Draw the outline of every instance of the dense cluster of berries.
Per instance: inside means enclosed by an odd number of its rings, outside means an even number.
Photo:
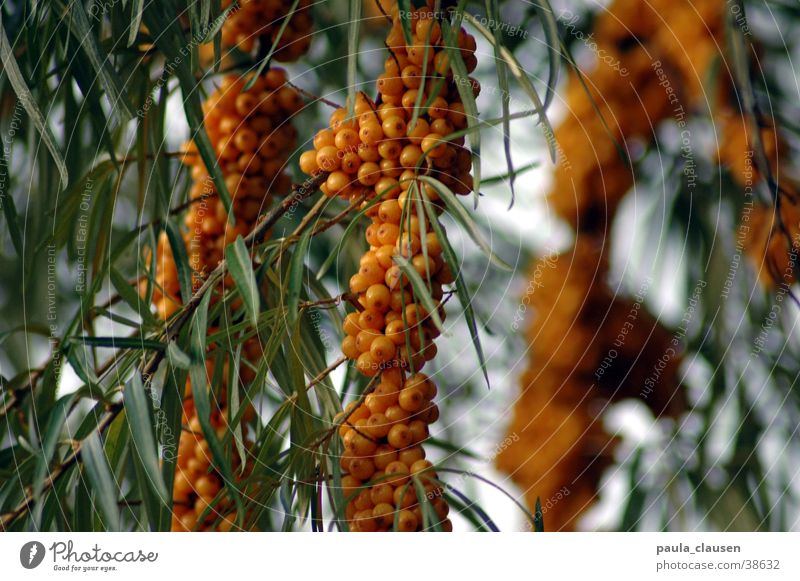
[[[193,273],[193,286],[195,290],[222,259],[225,247],[240,235],[245,236],[252,230],[260,213],[270,206],[273,192],[287,192],[291,181],[286,171],[286,162],[296,146],[296,128],[288,121],[302,106],[300,95],[286,83],[286,74],[282,69],[273,68],[257,80],[247,92],[243,90],[247,80],[234,75],[226,76],[204,105],[205,126],[218,158],[233,205],[235,225],[229,223],[227,213],[206,168],[193,143],[187,144],[184,162],[191,166],[192,184],[189,197],[194,202],[185,215],[183,235]],[[167,318],[180,308],[179,283],[171,249],[166,234],[162,234],[157,253],[157,274],[153,300],[161,317]]]
[[[223,532],[239,528],[231,500],[223,494],[224,484],[221,473],[211,466],[212,457],[195,409],[191,384],[188,380],[184,397],[182,423],[185,428],[181,433],[178,446],[177,463],[173,486],[173,503],[172,530],[182,532],[199,530]],[[229,430],[230,413],[225,403],[227,399],[224,387],[214,402],[210,422],[221,441]],[[248,361],[257,361],[261,354],[260,343],[255,337],[244,343],[242,358]],[[232,452],[233,472],[240,479],[246,478],[252,469],[252,464],[248,463],[240,471],[240,456]],[[241,365],[237,380],[247,383],[253,380],[253,372],[247,365]],[[255,409],[248,404],[239,421],[245,425],[255,418]],[[208,377],[214,377],[214,364],[208,360],[206,364]],[[225,384],[228,376],[227,362],[222,375]],[[244,442],[245,448],[249,447],[249,442]]]
[[[271,204],[272,192],[284,193],[290,188],[290,180],[284,166],[296,146],[296,130],[288,121],[303,106],[299,94],[287,84],[286,74],[282,69],[274,68],[255,80],[251,89],[243,90],[248,79],[233,75],[226,76],[204,104],[205,126],[221,167],[231,199],[236,224],[232,225],[205,165],[192,143],[187,144],[184,162],[190,166],[193,181],[189,196],[193,202],[186,214],[182,233],[193,275],[193,291],[197,289],[223,258],[225,247],[239,236],[245,236],[253,230],[260,214]],[[209,469],[208,443],[203,437],[191,394],[191,387],[187,386],[188,393],[184,401],[184,427],[178,450],[178,468],[175,476],[173,530],[229,530],[234,518],[224,513],[231,505],[225,498],[214,500],[222,488],[219,473]],[[153,293],[153,301],[160,316],[166,319],[180,307],[178,274],[167,237],[162,234],[156,253],[156,288]],[[223,392],[218,398],[219,408],[212,413],[211,423],[223,433],[227,428],[226,396]],[[242,358],[244,362],[256,362],[261,354],[259,341],[255,337],[245,343]],[[238,368],[239,380],[247,383],[253,379],[252,369],[244,363]],[[223,288],[232,285],[231,279],[225,278]],[[253,418],[249,410],[243,421]],[[210,368],[209,377],[215,376]]]
[[[609,228],[618,204],[633,185],[635,174],[613,145],[612,138],[628,153],[637,149],[630,146],[638,140],[649,143],[654,139],[658,124],[670,117],[683,122],[703,94],[704,71],[709,71],[714,56],[720,54],[716,38],[721,35],[723,4],[715,0],[702,0],[698,2],[658,0],[649,3],[638,0],[615,0],[596,21],[593,38],[602,57],[583,81],[573,72],[566,87],[567,116],[555,131],[555,138],[560,148],[560,162],[556,169],[547,204],[578,232],[602,232]],[[658,15],[669,12],[671,26],[663,26]]]
[[[321,189],[328,195],[364,203],[371,221],[365,233],[369,249],[361,258],[358,272],[349,281],[350,290],[357,295],[362,310],[346,315],[342,351],[366,377],[381,376],[376,389],[360,404],[350,404],[348,419],[341,431],[346,452],[342,459],[345,493],[355,493],[346,510],[352,531],[391,530],[396,520],[399,531],[422,529],[421,509],[408,476],[424,472],[426,480],[436,478],[420,444],[427,436],[427,426],[438,418],[438,407],[431,401],[437,390],[430,379],[418,372],[437,353],[433,340],[440,333],[433,314],[424,309],[397,260],[404,257],[427,285],[431,298],[438,303],[436,315],[444,321],[443,286],[453,282],[453,274],[442,257],[442,245],[429,219],[443,211],[436,189],[418,177],[431,176],[459,195],[472,192],[471,157],[462,137],[450,140],[446,136],[467,126],[466,114],[448,60],[442,23],[430,8],[414,9],[409,17],[414,43],[405,44],[399,10],[394,6],[387,44],[391,53],[377,82],[378,102],[361,93],[357,98],[354,118],[348,119],[343,108],[332,113],[329,127],[315,134],[313,151],[304,152],[300,159],[301,170],[311,175],[329,172]],[[455,38],[468,72],[476,67],[474,38],[461,29]],[[445,531],[450,529],[446,505],[439,488],[431,481],[424,483]],[[472,79],[465,79],[476,93],[480,86]],[[419,103],[418,117],[413,121],[415,107]],[[430,215],[423,207],[430,202]]]
[[[530,506],[534,506],[537,497],[552,504],[545,518],[547,530],[573,530],[579,516],[591,505],[604,470],[610,465],[615,441],[602,427],[600,412],[608,404],[627,398],[638,398],[657,415],[678,413],[683,407],[683,395],[678,379],[679,357],[671,335],[647,312],[642,302],[646,289],[634,300],[615,297],[606,282],[607,263],[600,251],[602,242],[582,235],[571,252],[536,262],[531,272],[532,290],[525,301],[538,315],[527,331],[530,364],[521,378],[521,388],[507,433],[515,436],[497,457],[497,468],[507,473],[522,487]],[[565,490],[564,498],[552,503]]]
[[[598,55],[604,55],[583,82],[573,74],[566,87],[567,117],[554,132],[561,156],[547,204],[576,229],[577,237],[573,250],[552,259],[558,267],[540,268],[535,260],[531,276],[536,288],[530,301],[536,313],[528,330],[532,361],[522,380],[522,389],[507,433],[517,435],[499,456],[496,463],[524,489],[532,509],[537,497],[551,501],[546,527],[557,530],[573,530],[580,515],[592,504],[603,469],[608,465],[615,442],[599,424],[594,405],[637,397],[656,414],[678,414],[684,403],[677,373],[681,354],[666,331],[646,313],[640,302],[617,298],[607,284],[608,266],[598,249],[605,247],[617,206],[634,183],[634,171],[621,159],[608,134],[628,151],[632,141],[652,142],[657,124],[672,116],[681,123],[702,94],[703,77],[718,50],[716,40],[722,29],[722,5],[718,0],[678,1],[615,0],[594,23]],[[667,12],[678,25],[660,26],[658,15]],[[570,491],[564,499],[552,502],[564,490]]]
[[[294,3],[290,0],[238,0],[238,7],[233,8],[222,27],[221,34],[222,45],[226,47],[235,47],[244,52],[251,52],[256,48],[257,40],[267,44],[267,49],[273,45],[288,13]],[[311,12],[312,0],[300,0],[280,38],[273,57],[280,62],[288,62],[296,60],[308,51],[311,42],[313,21]],[[222,0],[222,8],[227,9],[232,5],[234,0]]]

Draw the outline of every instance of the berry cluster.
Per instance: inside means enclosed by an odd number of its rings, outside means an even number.
[[[573,74],[566,87],[567,117],[555,131],[560,157],[547,203],[578,232],[573,250],[548,260],[556,263],[542,268],[537,259],[530,270],[535,292],[525,299],[537,313],[528,330],[532,362],[522,379],[522,388],[508,433],[515,436],[497,459],[498,467],[509,474],[525,491],[532,510],[537,497],[552,503],[545,525],[554,530],[573,529],[580,515],[592,504],[603,469],[609,464],[614,441],[603,429],[592,406],[628,398],[641,398],[655,414],[678,414],[684,402],[676,371],[680,361],[680,346],[671,345],[672,337],[636,302],[617,298],[607,284],[608,265],[601,257],[618,204],[634,184],[635,176],[612,144],[611,137],[626,150],[632,141],[652,142],[657,124],[673,116],[679,125],[702,93],[702,74],[713,61],[715,41],[722,31],[721,3],[711,0],[647,3],[640,0],[615,0],[596,21],[593,39],[602,58],[584,82]],[[666,13],[681,26],[658,27],[658,14]],[[642,388],[651,391],[645,399],[640,396]]]
[[[236,47],[243,52],[250,53],[255,49],[257,40],[267,44],[267,49],[273,45],[288,13],[294,3],[290,0],[238,0],[238,8],[233,9],[222,26],[221,40],[224,47]],[[311,11],[312,0],[300,0],[281,36],[273,57],[280,62],[295,61],[308,51],[311,42],[313,21]],[[222,9],[228,9],[234,0],[222,0]]]
[[[211,455],[208,442],[203,435],[201,425],[194,406],[191,382],[187,381],[183,407],[182,424],[186,427],[181,433],[178,448],[177,463],[173,486],[173,503],[172,530],[181,532],[198,530],[226,532],[236,527],[236,515],[230,499],[220,493],[224,487],[222,476],[211,464]],[[225,403],[227,399],[224,386],[213,405],[210,422],[221,441],[229,430],[230,413]],[[257,361],[261,354],[260,343],[255,337],[244,342],[242,358],[248,361]],[[240,459],[238,454],[232,453],[233,471],[240,479],[247,478],[253,466],[247,463],[243,470],[239,470]],[[253,372],[247,365],[241,365],[239,371],[240,380],[247,383],[253,380]],[[256,410],[249,404],[242,414],[241,423],[245,425],[254,419]],[[210,361],[206,362],[208,377],[214,377],[214,364]],[[222,375],[225,384],[228,376],[226,362]],[[250,443],[245,442],[246,449]]]
[[[376,389],[361,403],[350,404],[341,433],[345,448],[343,459],[345,496],[351,496],[346,513],[352,531],[392,530],[410,531],[423,529],[422,510],[408,476],[424,474],[426,490],[445,531],[451,528],[441,490],[432,481],[435,476],[420,444],[427,436],[427,426],[438,419],[438,409],[432,400],[437,390],[429,378],[418,371],[437,354],[433,340],[440,333],[434,319],[444,320],[443,286],[453,282],[453,275],[442,257],[442,245],[429,219],[443,211],[436,189],[418,178],[429,175],[460,195],[472,192],[471,157],[462,137],[448,140],[448,135],[467,126],[465,110],[449,64],[442,23],[430,8],[416,9],[410,14],[413,43],[406,46],[398,7],[392,9],[393,25],[386,42],[391,52],[377,81],[378,102],[361,93],[357,96],[354,118],[348,119],[344,108],[333,112],[329,127],[315,134],[314,150],[301,154],[301,170],[311,175],[329,172],[321,189],[327,196],[339,196],[352,201],[362,201],[371,222],[364,235],[369,246],[349,284],[362,310],[346,315],[342,351],[366,377],[380,376]],[[423,307],[399,263],[402,256],[427,285],[428,293],[437,304],[435,316]],[[469,72],[476,68],[475,39],[462,29],[454,40]],[[465,79],[477,95],[479,84],[472,79]],[[430,214],[423,209],[429,202],[433,206]]]
[[[187,144],[184,162],[190,166],[193,183],[190,190],[190,199],[194,202],[185,215],[183,235],[193,273],[193,286],[195,290],[223,258],[225,247],[240,235],[245,236],[252,230],[260,213],[270,206],[273,191],[287,192],[291,181],[286,171],[287,160],[296,146],[296,129],[288,121],[302,106],[300,95],[286,83],[286,73],[281,69],[273,68],[257,80],[247,92],[243,90],[246,80],[234,75],[227,76],[204,104],[205,126],[219,161],[231,199],[236,224],[230,225],[226,211],[209,174],[193,143]],[[165,319],[180,308],[178,275],[166,235],[162,233],[157,252],[156,286],[153,299],[160,316]]]
[[[537,315],[535,322],[526,331],[530,362],[521,379],[522,388],[514,407],[506,442],[496,460],[499,469],[509,474],[522,487],[531,508],[539,497],[542,503],[552,501],[544,521],[548,530],[572,530],[582,512],[591,505],[604,470],[610,465],[616,442],[603,428],[599,411],[609,404],[627,398],[637,398],[651,408],[654,415],[678,413],[684,407],[678,373],[679,357],[671,335],[646,311],[642,303],[646,289],[634,301],[614,296],[606,282],[607,262],[600,252],[601,243],[582,235],[570,253],[545,258],[535,262],[530,272],[531,285],[524,301]]]
[[[250,90],[243,90],[248,79],[232,75],[224,77],[219,86],[204,103],[205,127],[215,151],[231,198],[236,224],[232,225],[209,174],[193,143],[187,144],[184,162],[191,167],[193,182],[190,191],[191,206],[185,215],[183,237],[193,275],[192,287],[195,291],[223,258],[225,247],[239,236],[245,236],[253,230],[261,213],[271,204],[272,192],[284,193],[290,188],[290,179],[285,171],[287,160],[296,147],[296,129],[287,121],[303,106],[299,94],[287,84],[286,74],[282,69],[274,68],[255,80]],[[187,386],[183,417],[186,431],[182,433],[177,454],[178,464],[174,484],[173,530],[211,530],[221,515],[220,531],[233,527],[233,517],[225,514],[230,508],[230,500],[216,498],[222,488],[219,473],[211,469],[207,442],[202,435],[191,392],[191,386]],[[156,253],[156,286],[152,297],[159,315],[165,319],[180,308],[179,284],[176,266],[166,234],[162,234]],[[228,429],[225,389],[218,397],[219,408],[212,413],[211,423],[223,433]],[[261,355],[260,343],[256,337],[244,343],[243,362],[257,361]],[[252,369],[244,362],[237,370],[241,381],[247,383],[253,380]],[[228,276],[223,282],[223,288],[233,284]],[[244,418],[246,422],[254,416],[249,409]],[[213,365],[209,364],[209,377],[214,377]],[[223,371],[223,377],[227,382],[228,372]]]

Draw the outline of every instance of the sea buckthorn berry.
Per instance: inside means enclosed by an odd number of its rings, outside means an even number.
[[[424,118],[418,117],[414,125],[410,124],[407,125],[406,134],[411,143],[418,145],[422,143],[423,138],[430,132],[430,125]]]
[[[420,420],[413,420],[408,425],[412,435],[412,440],[413,444],[418,444],[425,441],[428,437],[429,434],[427,424]]]
[[[449,104],[444,98],[440,97],[436,97],[431,103],[428,109],[428,115],[434,119],[443,118],[447,116],[449,112]]]
[[[372,414],[368,420],[364,430],[368,435],[374,438],[382,438],[386,437],[391,427],[389,422],[385,415],[381,412],[377,412]]]
[[[389,339],[382,335],[373,341],[370,347],[370,352],[372,356],[377,362],[382,363],[390,360],[394,356],[396,349],[394,343]]]
[[[398,460],[410,467],[420,460],[424,460],[425,456],[425,452],[421,446],[417,445],[403,450],[400,450],[398,454]],[[412,474],[413,470],[411,470]]]
[[[369,351],[372,343],[377,337],[381,336],[379,332],[373,329],[365,329],[358,334],[356,338],[356,346],[359,351],[363,353]]]
[[[379,247],[376,251],[376,256],[382,268],[388,269],[394,264],[393,259],[394,252],[394,248],[393,244],[387,244]],[[390,311],[387,316],[392,314]],[[391,321],[386,320],[387,323]]]
[[[403,148],[399,157],[400,165],[405,168],[415,168],[422,155],[423,151],[418,145],[410,144]],[[423,139],[423,144],[426,142]]]
[[[362,330],[372,330],[379,333],[384,327],[384,318],[382,314],[379,310],[368,307],[358,315],[358,323]]]
[[[407,128],[405,120],[399,116],[391,116],[382,121],[382,131],[385,137],[391,139],[398,139],[405,136]]]
[[[390,307],[391,295],[389,288],[382,284],[374,284],[369,287],[366,292],[366,298],[369,310],[384,311]]]
[[[384,528],[391,527],[394,520],[395,507],[390,503],[394,501],[390,498],[389,502],[382,502],[375,505],[372,512],[373,517],[379,525]],[[390,491],[391,487],[389,487]]]
[[[402,215],[402,211],[397,200],[391,199],[393,200],[387,200],[381,203],[379,207],[379,217],[382,221],[394,224],[399,224]]]
[[[356,343],[356,339],[353,337],[348,335],[343,339],[342,346],[342,351],[345,356],[350,359],[357,359],[361,353],[358,349]]]
[[[399,161],[395,159],[382,159],[379,163],[382,175],[388,177],[392,178],[396,178],[402,174],[403,168],[399,165]]]
[[[403,462],[395,461],[389,464],[385,469],[385,482],[395,487],[402,486],[408,481],[409,469]]]
[[[353,336],[357,335],[362,329],[358,323],[359,317],[359,313],[350,313],[345,316],[343,323],[343,329],[346,334]]]
[[[336,137],[335,133],[329,129],[320,129],[314,137],[314,148],[318,151],[324,147],[330,145],[334,145]]]
[[[381,483],[372,487],[370,491],[370,497],[374,505],[377,506],[383,503],[391,504],[393,501],[393,495],[394,491],[393,487],[387,484]]]
[[[375,472],[375,467],[373,463],[370,459],[357,457],[349,463],[349,472],[356,478],[363,480],[369,480]]]
[[[413,436],[408,426],[403,424],[397,424],[392,426],[387,436],[389,444],[396,448],[401,449],[411,445],[413,441]],[[386,418],[390,418],[388,414]]]
[[[367,162],[376,162],[380,160],[381,156],[379,150],[376,146],[369,146],[363,143],[358,146],[358,150],[357,152],[362,161]]]
[[[385,470],[389,465],[397,460],[397,450],[389,445],[383,444],[378,446],[372,457],[374,464],[378,470]]]
[[[398,95],[403,91],[404,86],[401,77],[397,75],[382,74],[378,77],[377,84],[377,88],[380,93],[385,96]]]
[[[365,186],[374,186],[381,178],[381,168],[376,162],[363,162],[358,169],[358,179],[361,184]]]
[[[341,150],[347,150],[356,147],[359,143],[359,135],[357,131],[351,128],[346,127],[341,129],[335,134],[334,143],[335,147]]]
[[[329,191],[334,195],[343,195],[349,188],[352,179],[347,174],[342,171],[333,171],[328,177],[326,181],[326,185]]]
[[[388,159],[398,159],[402,150],[400,142],[393,140],[388,141],[383,141],[378,144],[378,152],[381,158]]]
[[[357,153],[351,151],[344,154],[341,159],[340,166],[342,171],[348,174],[356,174],[361,166],[362,162],[361,158],[359,157]]]
[[[425,398],[423,392],[419,389],[415,387],[406,387],[400,392],[399,399],[399,404],[405,411],[412,412],[416,412],[420,410],[425,403]]]
[[[419,523],[419,521],[412,511],[406,510],[401,510],[398,516],[397,523],[397,532],[412,532],[416,531]]]
[[[393,428],[396,425],[401,425],[405,428],[404,422],[406,422],[409,417],[409,413],[404,410],[398,405],[392,405],[386,409],[384,413],[388,421],[393,424]]]
[[[357,368],[362,374],[368,377],[374,377],[380,370],[379,365],[368,351],[362,353],[357,360]]]
[[[383,129],[379,123],[375,121],[376,122],[367,124],[361,127],[359,131],[359,136],[362,143],[372,146],[378,144],[384,137]]]
[[[328,145],[317,150],[316,159],[317,166],[323,170],[323,171],[332,172],[338,169],[340,165],[340,160],[336,146]]]
[[[393,498],[394,506],[399,509],[407,509],[411,508],[417,504],[417,497],[413,485],[405,485],[403,486],[399,486],[394,489]]]

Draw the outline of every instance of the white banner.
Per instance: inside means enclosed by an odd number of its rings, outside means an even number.
[[[556,578],[627,579],[639,581],[646,579],[800,579],[800,533],[606,533],[408,534],[220,533],[179,534],[175,533],[74,533],[0,533],[0,580],[83,579],[135,580],[154,579],[174,574],[176,579],[228,581],[234,578],[291,579],[358,580],[373,576],[380,580],[443,578],[493,579],[508,577],[538,579]]]

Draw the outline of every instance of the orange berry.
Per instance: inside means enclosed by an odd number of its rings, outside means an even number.
[[[331,145],[327,145],[317,150],[316,161],[318,167],[325,171],[332,172],[338,169],[340,165],[340,160],[337,148]]]
[[[406,387],[401,390],[398,401],[401,408],[411,413],[419,411],[425,405],[425,398],[421,390],[415,387]]]
[[[368,377],[374,377],[380,370],[378,364],[369,352],[364,352],[359,357],[357,361],[357,368],[362,374]]]
[[[367,421],[364,431],[373,438],[381,438],[386,437],[391,427],[390,423],[384,414],[380,412],[376,413],[373,413]]]
[[[387,436],[389,444],[398,449],[402,449],[412,444],[413,440],[412,434],[408,426],[403,424],[397,424],[392,426]],[[391,419],[388,413],[392,408],[387,409],[387,418],[391,420]]]
[[[342,344],[342,352],[347,358],[355,360],[359,357],[361,353],[358,349],[356,345],[356,339],[353,337],[348,335],[343,339]]]
[[[349,471],[351,475],[363,481],[369,480],[375,472],[375,466],[371,459],[355,457],[349,464]]]
[[[366,162],[361,164],[358,170],[357,176],[360,183],[365,186],[374,186],[381,178],[381,170],[377,163],[373,162]]]
[[[394,357],[396,349],[394,343],[385,336],[381,335],[371,342],[370,352],[375,361],[382,363],[390,360]]]
[[[395,461],[386,466],[385,473],[386,478],[385,482],[395,487],[403,485],[408,481],[409,473],[408,467],[403,462]]]
[[[398,516],[397,532],[413,532],[417,530],[419,522],[413,512],[406,510],[401,510]]]
[[[373,462],[378,470],[385,470],[389,465],[397,460],[397,451],[389,445],[383,444],[378,446],[372,457]]]

